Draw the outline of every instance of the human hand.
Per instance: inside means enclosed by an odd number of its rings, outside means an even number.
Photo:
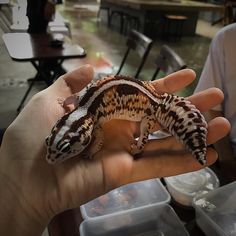
[[[64,108],[57,102],[58,98],[66,98],[79,91],[88,84],[93,77],[93,69],[89,66],[85,66],[62,76],[50,87],[34,96],[17,118],[7,130],[4,136],[0,154],[0,192],[1,197],[0,206],[4,213],[0,215],[0,234],[4,234],[1,227],[5,228],[10,236],[9,229],[13,230],[12,225],[17,225],[15,235],[39,234],[54,215],[67,209],[76,207],[114,188],[127,183],[152,178],[173,175],[196,170],[203,167],[189,153],[183,154],[178,152],[173,155],[166,153],[159,154],[158,150],[166,149],[183,150],[182,146],[172,137],[160,140],[149,141],[145,147],[146,156],[136,160],[127,152],[125,146],[137,134],[137,124],[125,121],[113,121],[105,124],[105,144],[94,160],[85,160],[78,157],[57,165],[49,165],[45,159],[46,152],[45,139],[54,124],[65,112]],[[172,93],[181,89],[194,80],[195,76],[194,71],[186,69],[154,82],[158,92],[167,92]],[[189,97],[190,101],[197,106],[199,110],[206,111],[222,101],[223,97],[222,92],[217,89],[211,89]],[[208,145],[214,143],[228,133],[230,127],[228,121],[223,118],[217,118],[209,122],[207,139]],[[213,164],[217,157],[216,151],[208,147],[207,156],[207,165]],[[111,145],[116,141],[119,147],[116,152],[111,152]],[[150,151],[154,151],[154,155],[149,156]],[[11,218],[14,211],[15,217]]]

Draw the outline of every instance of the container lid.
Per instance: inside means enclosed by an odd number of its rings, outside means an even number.
[[[219,180],[217,176],[215,174],[210,168],[206,167],[206,168],[196,171],[184,174],[168,177],[164,178],[165,181],[167,185],[167,188],[174,200],[182,205],[188,206],[192,206],[192,200],[196,195],[206,193],[213,190],[214,189],[219,187]]]
[[[111,191],[106,194],[91,201],[81,206],[80,208],[82,216],[85,219],[100,217],[106,216],[108,215],[120,213],[120,212],[133,210],[139,208],[149,207],[155,205],[167,203],[170,201],[170,196],[168,192],[162,184],[159,179],[152,179],[150,180],[142,181],[130,184],[123,186]]]
[[[110,216],[105,219],[100,217],[92,220],[87,220],[83,221],[80,225],[80,236],[118,236],[122,235],[129,236],[165,236],[190,236],[184,227],[184,226],[172,208],[167,204],[162,204],[151,207],[139,209],[132,211],[126,211],[122,213]]]

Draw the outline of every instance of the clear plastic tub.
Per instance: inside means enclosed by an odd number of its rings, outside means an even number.
[[[192,206],[192,200],[196,195],[206,193],[213,190],[214,189],[219,187],[219,179],[211,169],[207,167],[208,168],[201,169],[201,170],[188,173],[164,178],[165,181],[169,192],[175,201],[185,206]]]
[[[139,209],[132,211],[120,212],[120,214],[112,215],[110,217],[102,218],[96,218],[92,220],[84,220],[80,226],[80,236],[118,236],[122,235],[127,236],[187,236],[189,235],[178,217],[170,206],[166,204],[161,205],[148,208]]]
[[[199,226],[207,236],[236,236],[236,180],[234,182],[219,188],[206,194],[201,195],[194,198],[193,203],[196,213],[196,221]]]
[[[80,207],[81,212],[83,219],[90,219],[100,217],[102,217],[113,214],[118,214],[119,212],[130,211],[139,208],[144,208],[166,203],[170,202],[170,196],[168,192],[159,179],[153,179],[134,183],[123,186],[111,191],[108,193],[85,204]]]

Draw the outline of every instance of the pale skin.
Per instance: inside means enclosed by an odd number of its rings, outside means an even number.
[[[144,149],[146,153],[153,151],[154,155],[148,156],[136,160],[126,151],[128,143],[132,143],[134,137],[137,133],[137,124],[125,121],[113,121],[105,126],[105,141],[102,149],[93,160],[86,160],[76,157],[57,165],[49,165],[45,159],[46,150],[45,139],[54,124],[66,111],[58,102],[58,99],[65,99],[79,91],[90,82],[93,77],[93,67],[86,65],[62,76],[50,87],[34,96],[5,133],[0,151],[0,207],[1,211],[0,218],[0,235],[40,235],[52,218],[58,213],[78,206],[119,186],[136,181],[179,174],[203,168],[189,153],[183,154],[177,153],[173,155],[166,153],[158,154],[158,150],[183,150],[182,146],[173,137],[148,142]],[[191,69],[186,69],[156,81],[154,85],[159,93],[166,92],[173,93],[183,88],[195,79],[195,74]],[[223,93],[218,89],[213,88],[187,98],[203,112],[208,110],[223,100]],[[228,134],[230,127],[229,122],[222,116],[209,121],[207,144],[212,144]],[[207,156],[207,165],[214,163],[217,158],[217,153],[212,149],[208,147]],[[114,143],[116,143],[116,151],[114,151]]]

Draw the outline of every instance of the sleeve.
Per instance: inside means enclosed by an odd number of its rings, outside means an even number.
[[[223,35],[220,31],[212,41],[207,59],[204,66],[203,70],[197,85],[194,92],[199,92],[212,87],[216,87],[222,90],[223,92],[222,80],[223,82],[224,70],[224,56],[223,43],[224,45],[223,39]],[[220,105],[214,107],[214,110],[221,111],[222,109]]]

